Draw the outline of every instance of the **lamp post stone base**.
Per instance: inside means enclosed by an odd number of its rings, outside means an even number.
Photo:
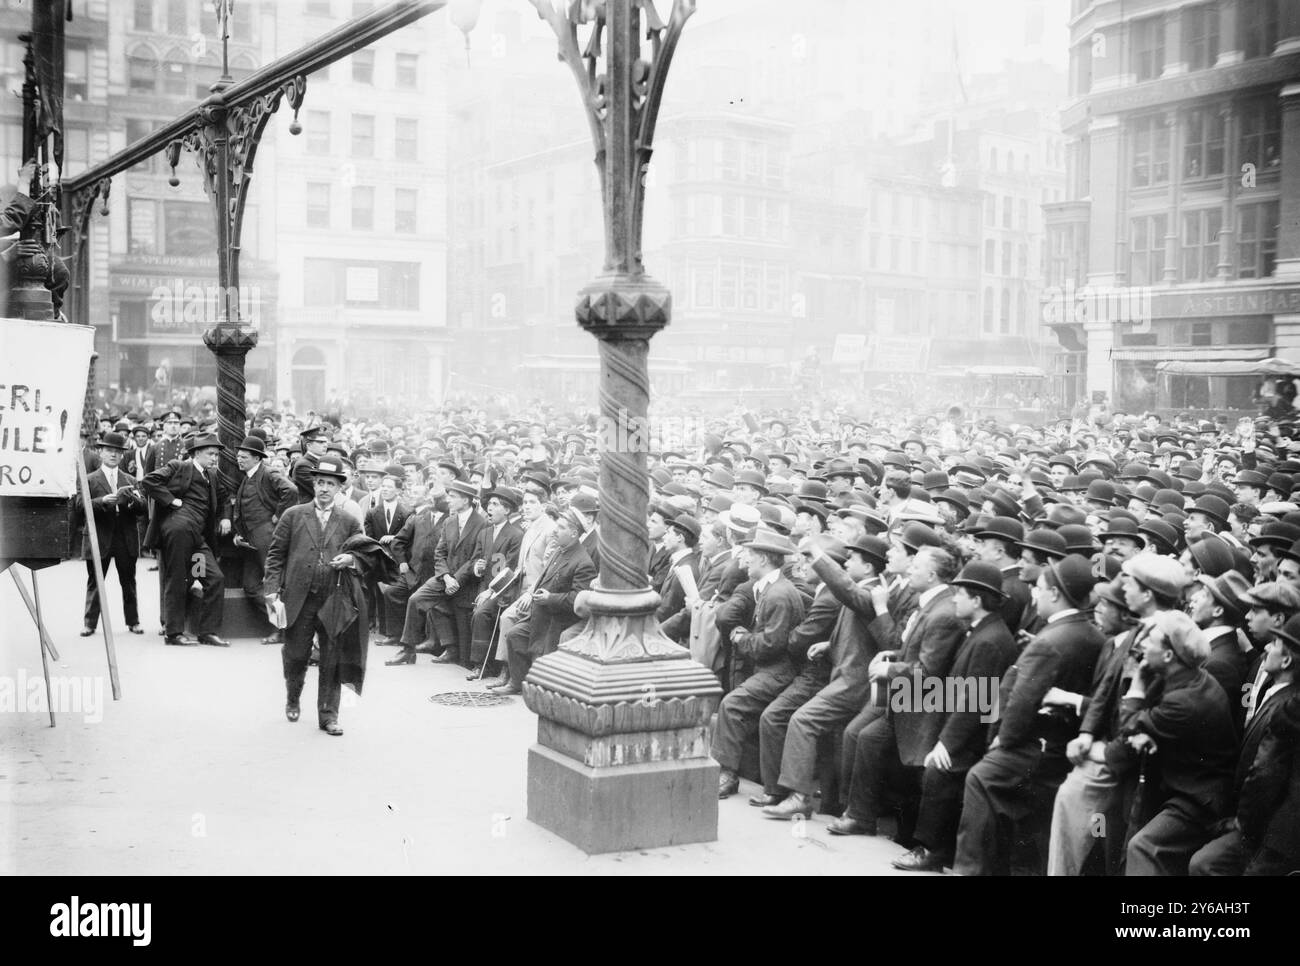
[[[591,854],[717,840],[717,764],[709,757],[712,719],[722,695],[716,676],[661,633],[652,611],[658,596],[649,591],[615,592],[595,588],[579,596],[579,610],[591,614],[583,633],[535,663],[523,684],[524,703],[538,715],[537,743],[530,749],[528,764],[528,818]]]

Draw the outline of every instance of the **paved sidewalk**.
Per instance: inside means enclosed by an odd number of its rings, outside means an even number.
[[[53,730],[44,712],[23,711],[30,694],[43,688],[36,633],[8,574],[0,579],[0,721],[0,874],[254,874],[552,873],[567,874],[892,874],[888,861],[904,851],[889,840],[831,837],[823,815],[801,827],[765,820],[745,802],[753,787],[722,803],[716,843],[590,857],[526,819],[526,752],[535,737],[536,719],[516,697],[505,707],[461,708],[436,706],[427,699],[436,692],[482,690],[458,669],[428,664],[391,668],[382,663],[394,650],[372,647],[364,697],[344,696],[341,739],[317,730],[314,711],[315,671],[309,672],[301,722],[286,722],[279,649],[240,639],[229,649],[165,647],[157,634],[157,577],[142,559],[137,570],[145,636],[128,635],[120,621],[120,595],[110,575],[123,700],[112,702],[102,636],[79,638],[85,569],[75,560],[39,573],[42,606],[62,660],[50,673],[83,689],[80,713],[61,713]]]

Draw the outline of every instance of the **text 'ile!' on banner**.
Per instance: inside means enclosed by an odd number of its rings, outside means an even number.
[[[71,498],[77,489],[76,462],[80,454],[80,432],[94,336],[93,327],[56,322],[0,319],[0,496]]]

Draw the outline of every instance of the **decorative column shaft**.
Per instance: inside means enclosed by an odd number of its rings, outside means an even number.
[[[607,0],[595,3],[572,2],[559,11],[547,0],[531,0],[559,39],[559,54],[577,79],[591,129],[602,190],[606,243],[605,271],[579,294],[576,321],[598,340],[600,429],[599,578],[578,600],[575,609],[588,620],[582,634],[536,662],[522,686],[526,704],[539,715],[538,741],[529,757],[529,817],[590,853],[714,840],[717,827],[716,765],[709,756],[710,721],[722,693],[716,677],[662,633],[653,614],[660,598],[649,586],[648,473],[649,340],[671,321],[671,294],[643,271],[641,247],[644,178],[666,75],[680,32],[695,7],[694,0],[674,0],[668,21],[661,20],[652,0]],[[580,26],[590,31],[580,52],[577,32]],[[652,49],[641,55],[642,30]]]

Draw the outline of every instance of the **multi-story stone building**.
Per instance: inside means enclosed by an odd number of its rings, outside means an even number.
[[[1078,391],[1128,410],[1167,406],[1185,409],[1250,407],[1253,380],[1216,376],[1214,363],[1243,363],[1277,354],[1300,358],[1300,5],[1290,0],[1221,0],[1205,3],[1135,0],[1122,3],[1073,1],[1071,27],[1070,102],[1062,113],[1063,130],[1068,134],[1068,200],[1048,207],[1047,281],[1060,295],[1045,307],[1063,345],[1080,359]]]

